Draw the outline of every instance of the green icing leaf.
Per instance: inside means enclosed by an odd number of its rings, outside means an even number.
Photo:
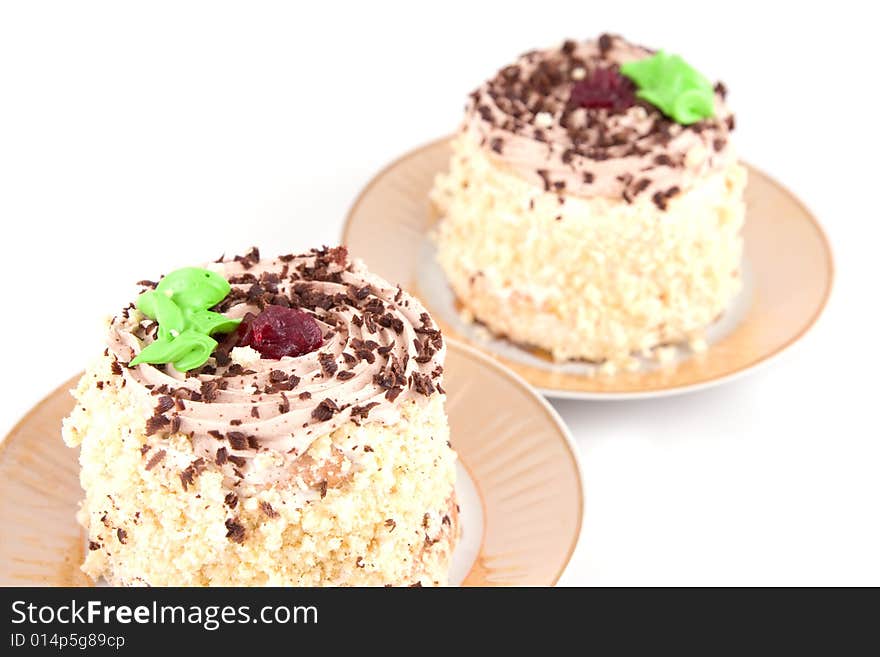
[[[231,288],[227,280],[215,272],[198,268],[183,268],[170,273],[160,281],[155,292],[168,296],[181,308],[200,309],[207,309],[222,301],[228,294]]]
[[[214,339],[193,330],[187,330],[171,340],[159,339],[145,347],[136,358],[131,361],[130,365],[136,365],[141,363],[158,364],[173,363],[176,369],[180,371],[187,371],[199,366],[205,362],[218,344]]]
[[[176,370],[184,372],[200,366],[205,363],[213,351],[217,346],[217,341],[203,334],[197,333],[196,331],[188,330],[175,339],[174,342],[182,341],[187,350],[172,362]]]
[[[204,364],[218,344],[210,335],[217,333],[228,333],[236,329],[241,320],[229,318],[207,309],[223,300],[231,289],[230,284],[217,273],[197,268],[184,268],[171,273],[160,281],[155,290],[145,292],[137,299],[137,307],[145,316],[158,322],[159,326],[157,340],[147,346],[131,361],[130,367],[141,363],[158,364],[172,363],[178,371],[188,371]]]
[[[620,68],[621,74],[632,80],[638,88],[637,96],[654,105],[665,114],[680,124],[689,125],[714,115],[714,103],[715,95],[711,83],[695,69],[688,64],[678,55],[671,55],[661,50],[656,54],[647,58],[622,64]]]
[[[139,297],[136,305],[143,314],[159,323],[159,337],[169,339],[173,336],[172,332],[181,333],[186,327],[184,312],[168,297],[155,291],[147,291]]]
[[[192,328],[207,335],[211,335],[215,333],[229,333],[236,329],[241,320],[228,318],[215,312],[205,310],[194,312],[190,318],[190,324]]]

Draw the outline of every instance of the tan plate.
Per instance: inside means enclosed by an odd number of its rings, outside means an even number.
[[[581,475],[570,435],[555,411],[523,382],[475,350],[450,343],[445,370],[447,405],[453,443],[464,466],[458,490],[462,506],[463,538],[453,558],[452,581],[474,586],[555,585],[570,559],[579,537],[583,512]],[[64,447],[60,437],[61,419],[70,412],[74,401],[67,391],[75,385],[76,377],[52,393],[27,414],[0,445],[0,585],[47,586],[89,586],[92,582],[78,569],[83,557],[84,536],[74,517],[81,494],[78,478],[78,451]]]
[[[818,223],[796,197],[765,174],[749,166],[749,183],[746,190],[747,216],[745,227],[744,289],[719,323],[708,331],[709,350],[695,355],[682,349],[673,364],[607,376],[592,374],[593,366],[577,363],[557,364],[500,339],[485,338],[485,333],[460,320],[454,299],[433,256],[433,247],[428,235],[435,218],[429,207],[428,194],[436,174],[446,169],[450,152],[447,138],[408,153],[377,174],[351,208],[341,240],[377,274],[400,283],[424,302],[447,336],[463,340],[500,361],[550,397],[618,399],[678,393],[720,383],[748,371],[775,356],[802,337],[820,316],[832,288],[833,268],[830,246]]]

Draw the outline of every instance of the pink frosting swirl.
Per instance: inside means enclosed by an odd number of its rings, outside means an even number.
[[[715,117],[687,126],[676,124],[648,103],[640,102],[622,111],[578,108],[570,104],[571,88],[598,68],[616,68],[622,63],[650,56],[653,51],[630,43],[618,36],[603,35],[599,40],[579,43],[568,41],[558,48],[526,53],[471,94],[462,130],[473,137],[496,162],[543,189],[589,197],[608,197],[631,202],[642,194],[663,208],[666,199],[691,187],[696,179],[731,164],[736,157],[728,139],[735,122],[724,101],[725,89],[720,83],[716,86]]]
[[[115,367],[128,385],[147,391],[157,399],[154,415],[147,420],[147,434],[189,433],[196,455],[220,465],[228,475],[259,483],[283,479],[316,438],[331,432],[347,421],[396,423],[400,405],[411,400],[422,404],[433,394],[442,394],[442,365],[446,349],[441,336],[420,302],[367,270],[360,261],[349,259],[344,247],[261,261],[257,251],[213,266],[232,283],[232,292],[216,309],[232,319],[259,312],[266,304],[296,306],[313,315],[324,332],[324,345],[315,352],[279,360],[259,359],[236,363],[233,334],[217,350],[206,366],[183,375],[169,365],[125,366],[155,336],[155,325],[128,308],[110,322],[109,349],[121,365]],[[253,468],[254,456],[271,451],[274,467]]]

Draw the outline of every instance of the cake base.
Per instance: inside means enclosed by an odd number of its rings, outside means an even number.
[[[441,394],[422,405],[411,402],[402,405],[400,421],[390,426],[379,422],[348,423],[315,441],[303,457],[311,466],[299,478],[324,477],[323,495],[309,495],[302,483],[256,485],[228,480],[209,462],[189,471],[195,457],[187,435],[174,434],[155,445],[144,432],[144,418],[156,398],[127,389],[105,356],[84,375],[74,393],[78,404],[64,424],[63,437],[70,446],[80,445],[81,482],[86,494],[77,518],[88,531],[90,545],[82,568],[90,577],[118,585],[181,586],[319,586],[446,585],[450,557],[458,537],[458,513],[454,494],[455,454],[448,446],[448,428]]]
[[[671,200],[663,212],[649,199],[637,198],[632,203],[546,192],[525,181],[486,154],[466,133],[454,139],[450,173],[438,175],[431,197],[442,217],[435,234],[439,262],[465,312],[496,334],[546,351],[556,361],[575,360],[618,363],[629,361],[633,353],[646,353],[663,345],[702,340],[703,331],[719,317],[740,288],[741,234],[745,211],[742,198],[747,174],[739,163],[705,177]]]

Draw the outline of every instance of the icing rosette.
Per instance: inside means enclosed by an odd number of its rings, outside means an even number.
[[[241,347],[242,329],[216,338],[219,344],[205,364],[184,373],[167,364],[128,364],[159,337],[159,325],[129,305],[110,325],[109,350],[115,358],[114,371],[125,379],[125,385],[147,390],[156,403],[146,425],[150,440],[159,442],[168,433],[188,434],[196,456],[217,464],[228,477],[256,484],[283,481],[303,471],[301,460],[314,441],[350,421],[393,423],[398,421],[403,403],[424,404],[433,395],[443,394],[441,379],[445,347],[440,333],[421,304],[403,290],[368,272],[360,261],[350,259],[344,246],[262,260],[258,251],[213,263],[209,268],[230,283],[230,293],[210,310],[243,324],[269,307],[294,308],[311,316],[322,331],[321,347],[300,355],[266,359],[250,346]],[[157,286],[144,281],[148,290]]]
[[[500,71],[471,94],[463,127],[493,161],[547,191],[590,198],[601,197],[631,201],[639,197],[651,198],[662,211],[670,198],[691,188],[707,175],[734,164],[736,156],[728,141],[734,126],[733,116],[725,103],[725,87],[720,83],[713,87],[681,60],[631,43],[616,35],[603,35],[598,39],[584,42],[566,41],[561,47],[530,51]]]

